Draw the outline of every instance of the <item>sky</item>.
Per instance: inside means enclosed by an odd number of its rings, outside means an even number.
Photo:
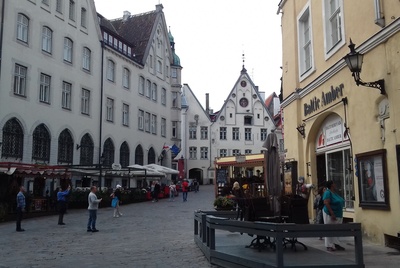
[[[266,96],[276,92],[279,96],[282,59],[281,54],[281,17],[277,13],[279,0],[149,0],[95,0],[96,11],[108,19],[121,18],[124,10],[137,14],[154,10],[156,5],[162,3],[167,25],[170,29],[175,41],[176,54],[180,57],[182,68],[182,84],[188,84],[204,108],[205,106],[205,94],[210,93],[210,108],[216,111],[220,110],[228,95],[234,86],[240,74],[242,68],[244,52],[245,67],[252,80]]]

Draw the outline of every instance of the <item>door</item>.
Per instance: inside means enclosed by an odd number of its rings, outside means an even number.
[[[326,158],[325,154],[319,154],[321,155],[317,155],[317,172],[318,188],[324,186],[327,179],[326,178]]]

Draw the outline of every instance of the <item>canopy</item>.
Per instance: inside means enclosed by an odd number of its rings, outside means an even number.
[[[146,167],[153,171],[161,172],[167,174],[179,174],[179,171],[163,166],[162,166],[155,164],[151,164],[143,166]]]

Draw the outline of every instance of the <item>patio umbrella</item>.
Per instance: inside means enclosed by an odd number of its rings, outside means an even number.
[[[267,179],[267,183],[268,193],[270,197],[271,203],[271,207],[275,215],[279,215],[280,211],[280,205],[277,198],[281,195],[281,189],[280,168],[278,148],[279,148],[278,139],[273,129],[268,136],[263,146],[267,149],[266,171]]]

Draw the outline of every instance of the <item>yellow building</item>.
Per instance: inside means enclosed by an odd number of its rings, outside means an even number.
[[[399,192],[400,144],[400,101],[400,1],[372,0],[281,0],[278,7],[282,17],[283,57],[282,61],[283,77],[283,110],[286,159],[295,159],[298,163],[298,175],[306,177],[306,182],[321,186],[328,179],[334,180],[346,202],[344,217],[348,221],[361,222],[365,236],[369,239],[382,244],[398,243],[397,237],[400,230],[400,196]],[[356,45],[355,50],[365,55],[360,75],[365,82],[382,80],[364,87],[362,81],[357,85],[343,58],[349,53],[350,38]],[[381,90],[383,83],[385,90]]]

